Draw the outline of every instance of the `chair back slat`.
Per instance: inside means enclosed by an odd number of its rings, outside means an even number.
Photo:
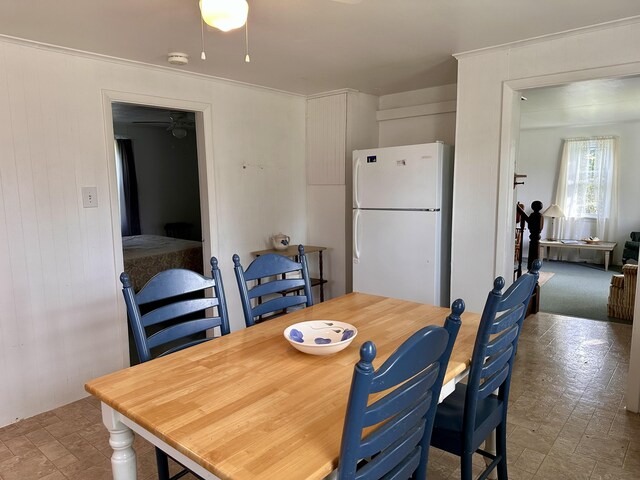
[[[531,269],[528,273],[528,275],[523,275],[525,279],[518,278],[519,281],[514,282],[502,296],[500,304],[500,311],[509,310],[521,304],[523,298],[530,297],[533,290],[538,281],[539,273],[538,275],[539,268],[537,268],[533,264]],[[538,265],[541,267],[542,263],[539,261]]]
[[[424,370],[435,362],[442,354],[446,348],[448,335],[447,331],[443,329],[435,329],[422,338],[418,340],[426,345],[432,342],[436,346],[429,350],[422,349],[417,345],[408,345],[406,352],[399,350],[392,355],[380,368],[377,372],[373,380],[371,387],[371,391],[375,393],[386,390],[390,386],[397,385],[413,377]],[[401,355],[406,362],[405,368],[400,369],[395,367],[395,363]]]
[[[517,279],[506,291],[502,292],[505,283],[502,277],[495,278],[493,290],[488,295],[480,322],[472,356],[471,366],[466,388],[463,421],[463,430],[472,432],[477,424],[477,403],[498,391],[497,398],[504,406],[501,413],[506,423],[506,416],[510,379],[517,343],[528,305],[538,279],[538,272],[541,267],[541,260],[535,260],[530,271]],[[466,449],[473,440],[470,435],[464,440]]]
[[[162,357],[181,350],[195,346],[199,344],[207,342],[211,340],[210,338],[201,338],[185,343],[181,343],[181,344],[163,351],[154,358]]]
[[[519,334],[519,328],[517,323],[497,337],[491,339],[488,343],[484,354],[488,357],[493,355],[497,352],[501,351],[509,345],[512,344]]]
[[[510,373],[510,365],[504,365],[500,371],[485,380],[478,389],[478,394],[477,396],[478,400],[484,399],[491,394],[502,385],[509,375]]]
[[[221,326],[221,320],[218,318],[201,318],[203,319],[192,320],[177,324],[163,329],[149,336],[148,341],[149,348],[154,348],[178,339],[187,337],[217,327]]]
[[[272,254],[263,254],[255,259],[244,272],[244,277],[246,281],[256,280],[262,278],[289,273],[291,272],[300,271],[301,267],[300,263],[282,255],[270,253]]]
[[[357,473],[355,478],[361,480],[375,480],[380,479],[395,469],[402,468],[407,464],[415,464],[416,457],[419,461],[421,447],[420,443],[424,433],[425,423],[422,418],[418,424],[405,433],[401,439],[390,446],[372,459]]]
[[[511,358],[513,351],[513,346],[509,345],[505,350],[487,358],[481,372],[481,378],[485,379],[492,376],[506,364]]]
[[[422,402],[416,406],[414,406],[399,414],[397,421],[385,423],[373,431],[362,440],[359,449],[359,454],[360,458],[368,458],[381,451],[386,446],[394,443],[414,426],[420,423],[420,419],[426,415],[430,406],[430,398],[426,401]]]
[[[297,306],[305,306],[307,299],[305,296],[297,295],[286,295],[288,296],[277,297],[257,305],[252,311],[253,315],[257,317],[276,312],[283,311],[289,308]]]
[[[242,268],[238,254],[233,255],[234,270],[240,294],[246,326],[251,327],[258,321],[276,316],[278,312],[286,313],[286,309],[296,306],[303,306],[308,307],[313,305],[313,300],[307,262],[303,245],[298,245],[298,262],[279,254],[269,254],[261,255],[254,260],[247,269]],[[283,275],[290,274],[290,278],[279,278]],[[257,285],[252,284],[257,281]]]
[[[517,323],[521,319],[523,314],[527,306],[520,304],[517,306],[513,307],[506,311],[500,313],[497,317],[492,326],[490,330],[490,334],[493,335],[497,334]]]
[[[410,478],[412,473],[419,467],[420,463],[421,447],[418,447],[390,472],[385,475],[384,480],[404,480]]]
[[[158,273],[136,294],[133,289],[129,276],[123,272],[120,277],[129,321],[135,342],[140,362],[146,362],[157,356],[165,355],[207,340],[207,330],[219,326],[221,336],[230,333],[228,315],[223,285],[217,259],[211,257],[212,277],[208,278],[195,272],[183,269],[171,269]],[[151,310],[142,315],[140,306]],[[214,309],[216,313],[214,317],[209,309]],[[156,349],[152,355],[151,348]]]
[[[412,474],[417,478],[425,478],[430,439],[438,400],[444,376],[454,342],[460,327],[460,316],[464,310],[464,301],[456,300],[452,307],[452,312],[446,319],[444,327],[428,326],[415,333],[400,346],[383,364],[376,372],[372,364],[376,354],[375,345],[370,341],[363,344],[360,350],[361,359],[355,366],[343,432],[338,473],[338,480],[354,479],[407,478]],[[370,395],[387,392],[384,396],[370,403]],[[359,460],[370,457],[365,466],[358,467]],[[368,427],[374,428],[363,439],[363,429]]]
[[[200,274],[186,269],[171,269],[164,271],[150,279],[136,295],[136,304],[143,305],[152,302],[169,298],[214,287],[215,281]]]
[[[427,401],[425,396],[430,395],[430,390],[437,379],[439,372],[438,365],[430,365],[429,368],[404,384],[402,389],[397,389],[371,404],[366,410],[364,418],[364,426],[367,427],[375,425],[407,409],[414,408],[422,402]]]
[[[212,297],[201,298],[181,301],[160,307],[142,316],[141,320],[144,327],[148,327],[160,323],[187,315],[203,311],[209,308],[217,307],[219,304],[219,299]]]
[[[249,290],[249,298],[252,299],[272,294],[283,292],[290,289],[304,287],[305,281],[301,278],[292,278],[290,279],[278,279],[257,285],[250,289]]]

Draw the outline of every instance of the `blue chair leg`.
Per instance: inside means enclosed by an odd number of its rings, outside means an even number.
[[[472,457],[473,453],[463,453],[461,456],[461,480],[472,480],[473,478],[472,461]]]
[[[496,429],[496,455],[500,456],[501,459],[497,466],[498,480],[508,480],[507,468],[506,445],[506,426],[503,421]]]
[[[164,452],[158,448],[155,448],[156,457],[158,472],[158,480],[169,480],[170,476],[169,475],[168,456]]]

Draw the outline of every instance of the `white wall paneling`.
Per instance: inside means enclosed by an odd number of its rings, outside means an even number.
[[[381,96],[379,102],[379,109],[377,113],[377,119],[379,123],[379,146],[383,147],[427,143],[438,141],[451,145],[455,144],[456,118],[456,85],[452,84],[389,95]]]
[[[307,185],[344,185],[345,181],[344,158],[345,160],[347,117],[347,91],[330,95],[316,97],[307,101],[307,122],[306,126],[307,136]]]
[[[174,69],[147,66],[0,38],[0,107],[4,113],[0,120],[0,373],[4,385],[0,392],[0,426],[56,407],[85,396],[83,385],[87,380],[127,365],[126,319],[117,276],[121,270],[117,199],[111,197],[114,181],[110,99],[162,106],[196,105],[198,121],[198,149],[206,164],[201,181],[214,186],[201,213],[212,238],[204,249],[220,258],[233,329],[241,328],[244,324],[232,270],[231,255],[239,252],[244,262],[250,261],[250,251],[267,247],[270,234],[283,230],[299,241],[306,241],[305,146],[305,97],[181,72]],[[83,209],[79,190],[84,186],[97,187],[99,207]]]
[[[346,90],[338,92],[333,92],[309,98],[307,102],[307,143],[308,185],[307,189],[308,207],[308,240],[310,244],[325,246],[330,249],[325,253],[326,278],[329,282],[326,290],[328,299],[351,290],[351,152],[358,148],[368,148],[377,146],[377,126],[375,117],[378,101],[377,97]]]
[[[502,133],[508,136],[517,135],[517,131],[510,127],[515,110],[512,102],[503,102],[504,98],[524,89],[591,79],[640,74],[640,50],[627,48],[640,42],[640,20],[635,18],[627,20],[494,48],[457,55],[459,65],[456,146],[456,172],[454,178],[454,196],[452,288],[452,298],[461,297],[467,301],[468,309],[477,311],[481,309],[494,276],[499,274],[511,278],[511,252],[498,247],[498,239],[505,239],[513,232],[514,220],[500,218],[510,213],[503,203],[514,203],[512,167],[504,164],[515,159],[507,150],[512,144],[512,138],[501,138]],[[627,397],[628,408],[637,410],[640,399]],[[629,375],[630,386],[640,383],[640,377]],[[633,342],[632,352],[640,349],[638,342]],[[639,392],[638,388],[629,388],[630,392]],[[477,285],[487,285],[485,290]]]

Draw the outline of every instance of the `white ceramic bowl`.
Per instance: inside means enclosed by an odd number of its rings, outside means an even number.
[[[314,320],[298,323],[287,327],[284,332],[284,337],[297,349],[302,352],[315,355],[328,355],[341,351],[351,343],[358,333],[356,328],[352,325],[344,322],[329,320]]]

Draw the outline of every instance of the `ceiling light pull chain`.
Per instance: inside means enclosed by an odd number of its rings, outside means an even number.
[[[246,49],[245,61],[246,63],[250,63],[249,46],[248,27],[248,18],[245,24],[245,51]]]
[[[202,47],[201,56],[201,60],[206,60],[205,48],[204,43],[204,21],[201,16],[201,39]]]

